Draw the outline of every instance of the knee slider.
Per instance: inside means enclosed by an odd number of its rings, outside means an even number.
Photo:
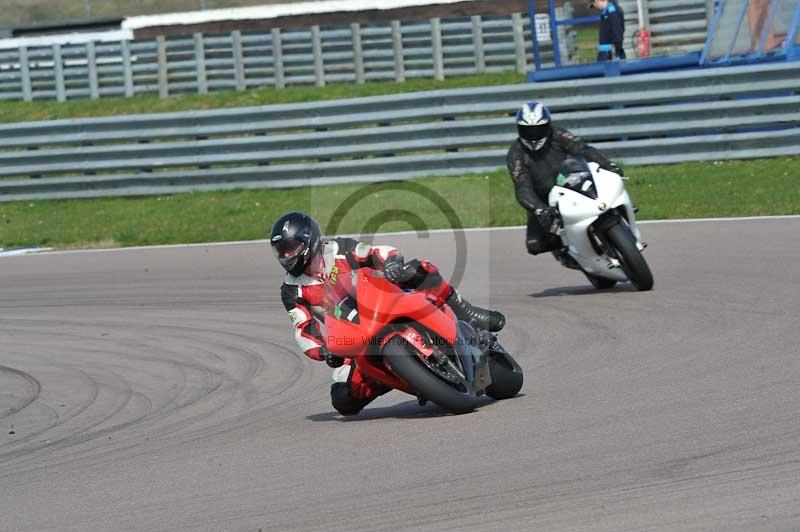
[[[365,401],[352,396],[350,392],[350,387],[349,383],[345,383],[337,382],[332,385],[330,391],[332,406],[343,416],[352,416],[357,414],[365,407]]]
[[[526,240],[526,246],[528,253],[533,255],[537,255],[545,251],[544,246],[542,240]]]

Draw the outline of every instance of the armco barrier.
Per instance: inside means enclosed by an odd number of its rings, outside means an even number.
[[[651,74],[626,77],[416,93],[344,100],[220,110],[0,125],[0,201],[41,198],[63,198],[159,194],[198,190],[291,186],[409,178],[430,175],[454,175],[503,167],[505,151],[515,135],[510,116],[521,102],[537,98],[550,106],[559,125],[569,128],[625,164],[651,164],[800,154],[800,63],[777,63],[764,65]]]
[[[382,80],[402,81],[408,78],[430,78],[443,79],[447,76],[514,70],[524,72],[533,55],[529,15],[517,13],[509,16],[473,17],[392,22],[387,24],[275,29],[269,32],[234,33],[132,41],[64,45],[0,50],[0,99],[22,100],[98,98],[131,96],[146,93],[158,94],[163,98],[174,94],[246,89],[265,86],[315,85]],[[561,54],[565,58],[572,38],[562,26],[560,32]],[[552,46],[548,39],[542,45],[546,60],[552,60]]]

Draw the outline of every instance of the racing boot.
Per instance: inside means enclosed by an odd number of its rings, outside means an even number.
[[[377,395],[371,397],[363,398],[356,397],[352,394],[350,382],[334,382],[331,386],[330,391],[331,399],[333,407],[343,416],[352,416],[356,415],[371,402],[379,396]]]
[[[503,314],[499,312],[478,307],[471,304],[466,300],[453,288],[450,294],[445,301],[459,319],[467,322],[475,327],[494,332],[500,331],[505,326],[505,318]]]
[[[330,392],[333,407],[343,416],[353,416],[358,414],[361,410],[378,397],[390,391],[391,388],[366,376],[355,367],[350,365],[347,374],[334,375],[335,382],[331,385]],[[345,379],[343,383],[342,376]]]

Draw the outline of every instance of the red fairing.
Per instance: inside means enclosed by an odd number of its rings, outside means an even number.
[[[327,331],[326,346],[333,353],[346,358],[353,358],[365,354],[370,344],[370,338],[359,326],[346,320],[338,319],[329,314],[326,315],[325,324]]]
[[[328,333],[327,343],[329,350],[341,356],[353,359],[358,369],[367,375],[391,387],[410,392],[408,385],[387,370],[380,359],[367,356],[370,346],[381,347],[378,335],[394,322],[416,322],[453,345],[457,337],[456,319],[449,307],[437,307],[424,292],[406,292],[384,279],[381,273],[371,269],[359,269],[356,280],[356,293],[360,323],[355,323],[328,315],[325,322]],[[413,330],[413,323],[406,328],[397,332],[418,349],[427,350],[418,334]]]
[[[380,273],[370,269],[358,270],[356,290],[360,324],[334,318],[329,315],[326,319],[326,326],[328,330],[328,348],[344,356],[357,355],[363,353],[375,336],[390,323],[406,318],[418,323],[435,333],[451,344],[455,343],[457,334],[455,318],[448,307],[438,308],[424,292],[406,292],[383,278]],[[334,346],[330,343],[341,344]]]

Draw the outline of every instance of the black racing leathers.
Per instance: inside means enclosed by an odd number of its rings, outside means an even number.
[[[612,48],[616,55],[617,59],[625,59],[626,57],[623,45],[625,29],[624,12],[615,0],[612,0],[601,13],[600,17],[601,19],[599,32],[597,61],[610,61],[613,57]]]
[[[534,255],[556,249],[560,246],[560,239],[554,235],[548,234],[538,221],[535,213],[536,209],[546,209],[548,205],[547,199],[550,191],[554,185],[562,164],[568,155],[581,156],[590,162],[596,162],[601,168],[614,171],[609,159],[600,152],[566,130],[554,127],[550,139],[541,150],[532,152],[523,147],[519,140],[514,142],[508,152],[507,159],[507,166],[515,188],[516,199],[520,205],[528,211],[528,218],[526,242],[528,252]]]

